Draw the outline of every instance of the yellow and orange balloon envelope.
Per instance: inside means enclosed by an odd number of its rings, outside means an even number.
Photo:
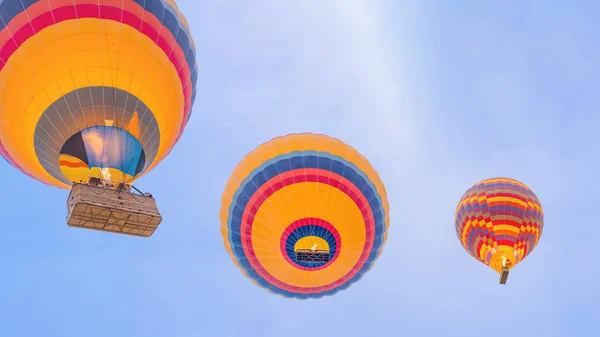
[[[235,169],[227,184],[222,198],[221,217],[221,230],[225,246],[235,264],[257,285],[273,293],[292,298],[305,299],[332,295],[358,281],[371,267],[381,252],[386,239],[389,222],[389,207],[385,189],[378,175],[366,159],[354,149],[341,141],[324,135],[308,134],[293,134],[274,139],[260,146],[248,155]]]
[[[172,0],[70,0],[0,0],[0,91],[0,154],[11,164],[24,173],[46,184],[68,189],[73,182],[86,181],[91,177],[109,177],[114,181],[130,182],[156,165],[167,155],[181,135],[189,119],[196,90],[197,67],[195,59],[195,47],[187,23]]]
[[[511,268],[524,259],[538,244],[543,228],[543,210],[540,202],[535,194],[524,184],[516,180],[507,178],[495,178],[480,181],[465,192],[457,206],[455,216],[455,226],[459,240],[467,252],[476,259],[492,268],[500,273],[503,266]]]

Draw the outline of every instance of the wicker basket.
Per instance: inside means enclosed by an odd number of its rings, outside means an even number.
[[[162,221],[162,217],[159,212],[154,199],[150,196],[145,196],[134,194],[126,190],[120,190],[84,184],[74,184],[67,200],[67,209],[68,213],[67,222],[69,226],[144,237],[148,237],[152,235]]]
[[[500,275],[499,283],[502,284],[506,284],[508,276],[509,276],[509,268],[507,267],[502,267],[502,269]]]
[[[326,250],[315,250],[301,249],[295,251],[296,257],[296,261],[305,262],[330,262],[330,251]]]

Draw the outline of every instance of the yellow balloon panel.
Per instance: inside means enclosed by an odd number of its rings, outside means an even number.
[[[303,250],[322,250],[329,251],[329,245],[327,241],[320,237],[316,236],[306,236],[297,241],[294,247],[294,251]]]

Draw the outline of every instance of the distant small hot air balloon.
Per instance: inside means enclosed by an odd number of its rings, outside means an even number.
[[[308,134],[293,134],[276,138],[260,146],[248,155],[235,169],[227,184],[222,198],[221,217],[221,230],[225,246],[235,264],[257,285],[273,293],[292,298],[303,299],[332,295],[358,281],[371,268],[383,249],[389,224],[389,208],[385,188],[377,173],[365,158],[354,149],[341,141],[324,135]]]
[[[508,276],[509,270],[526,257],[537,245],[543,230],[543,210],[540,202],[535,194],[524,184],[516,180],[508,178],[494,178],[481,181],[466,191],[457,206],[455,216],[455,226],[459,240],[468,253],[476,259],[500,273],[500,284],[505,284]]]
[[[71,190],[68,203],[68,225],[143,236],[151,235],[162,219],[151,196],[128,193],[133,181],[156,166],[170,151],[181,136],[189,119],[196,90],[197,65],[195,59],[195,47],[187,23],[173,0],[140,1],[136,0],[42,0],[5,0],[0,2],[0,143],[0,154],[12,165],[27,175],[48,185]]]

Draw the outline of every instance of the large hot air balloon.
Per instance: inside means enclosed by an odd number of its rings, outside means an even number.
[[[195,47],[187,24],[173,0],[79,0],[75,1],[53,0],[2,0],[0,6],[0,91],[0,153],[12,165],[27,175],[48,185],[71,190],[68,204],[69,212],[68,225],[145,236],[151,235],[162,219],[151,196],[130,192],[131,183],[157,165],[168,154],[180,137],[189,119],[196,89],[197,67],[195,59]]]
[[[543,209],[536,195],[524,184],[513,179],[505,178],[494,178],[481,181],[466,191],[457,206],[455,216],[455,226],[459,240],[470,255],[500,273],[500,283],[505,284],[508,276],[509,270],[526,257],[537,245],[543,230]]]
[[[381,252],[386,239],[389,222],[389,207],[385,189],[378,175],[365,158],[354,149],[341,141],[324,135],[308,134],[292,134],[269,141],[260,146],[248,155],[235,169],[227,184],[222,199],[221,216],[221,230],[225,246],[235,264],[257,285],[273,293],[292,298],[303,299],[332,295],[358,281],[371,267]]]

